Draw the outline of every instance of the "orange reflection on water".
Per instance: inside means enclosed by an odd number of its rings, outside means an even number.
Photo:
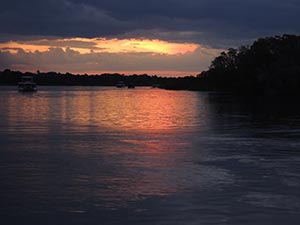
[[[5,110],[7,110],[7,121],[9,125],[8,127],[8,131],[22,134],[23,133],[33,133],[37,132],[40,133],[48,133],[51,127],[47,125],[51,116],[51,104],[49,104],[48,100],[43,99],[38,97],[34,94],[30,93],[19,93],[15,92],[8,97],[4,103]]]
[[[104,163],[109,167],[116,167],[118,171],[110,172],[115,175],[107,174],[99,168],[99,174],[95,178],[95,182],[107,185],[106,191],[100,190],[95,194],[101,199],[105,199],[109,207],[115,207],[128,201],[146,198],[150,196],[167,196],[184,189],[190,181],[186,173],[187,168],[181,164],[183,159],[187,160],[191,159],[191,139],[185,137],[186,132],[194,131],[195,127],[203,126],[207,123],[203,119],[207,114],[196,93],[188,92],[177,92],[146,88],[138,88],[134,90],[109,88],[98,91],[86,91],[78,92],[72,97],[66,95],[67,103],[63,104],[62,113],[64,123],[70,123],[77,131],[86,135],[104,129],[108,135],[112,135],[109,140],[105,140],[103,133],[99,133],[99,140],[94,143],[92,151],[101,153],[100,165]],[[91,150],[75,144],[74,148],[79,156],[86,156]],[[80,193],[85,190],[77,189]],[[85,182],[89,182],[89,176]]]
[[[173,130],[177,128],[184,129],[189,129],[198,124],[198,110],[195,105],[199,103],[191,99],[191,101],[179,95],[174,97],[175,92],[146,88],[131,90],[123,89],[125,90],[114,89],[90,92],[86,91],[72,93],[73,96],[64,95],[61,99],[61,120],[65,123],[70,123],[74,125],[81,125],[81,130],[90,126],[104,127],[116,130],[137,130],[141,132],[154,131],[158,132],[160,131]]]
[[[55,176],[61,176],[68,187],[72,187],[72,193],[65,193],[66,196],[70,195],[85,198],[92,194],[95,201],[104,202],[110,207],[115,207],[129,201],[146,198],[152,196],[166,196],[187,188],[190,182],[185,163],[193,157],[192,150],[192,134],[199,133],[206,124],[206,119],[207,114],[204,103],[195,92],[178,92],[146,88],[127,89],[87,87],[81,88],[62,87],[45,90],[41,87],[39,91],[32,95],[12,94],[6,102],[10,128],[19,135],[37,133],[29,137],[35,136],[35,142],[31,145],[42,143],[45,152],[49,151],[50,155],[63,153],[70,165],[76,165],[76,168],[67,167],[73,172],[64,178],[65,174],[55,174]],[[40,174],[46,173],[43,168],[39,170]],[[42,151],[37,146],[34,151]],[[45,182],[42,177],[40,182]]]

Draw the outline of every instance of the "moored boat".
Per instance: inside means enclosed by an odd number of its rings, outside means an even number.
[[[134,89],[135,87],[135,85],[133,84],[129,84],[128,87],[128,89]]]
[[[124,81],[119,81],[116,85],[117,88],[122,88],[126,87],[126,83],[125,85]]]
[[[18,91],[21,92],[36,92],[37,90],[37,84],[33,81],[33,77],[31,76],[22,76],[21,80],[18,84]]]

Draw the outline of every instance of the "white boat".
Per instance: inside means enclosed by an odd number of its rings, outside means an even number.
[[[22,76],[21,80],[22,81],[18,83],[18,91],[21,92],[36,92],[37,90],[37,85],[34,81],[33,83],[33,76]]]

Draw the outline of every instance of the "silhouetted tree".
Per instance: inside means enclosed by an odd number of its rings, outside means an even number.
[[[279,94],[284,95],[293,95],[300,94],[300,36],[292,35],[274,36],[273,37],[261,38],[254,42],[251,47],[243,46],[236,50],[234,49],[230,49],[226,52],[222,52],[219,56],[214,59],[208,71],[203,72],[199,77],[204,83],[206,82],[210,90],[229,91],[242,94],[267,95],[275,95]]]

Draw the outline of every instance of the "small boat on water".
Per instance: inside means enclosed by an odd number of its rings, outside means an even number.
[[[126,87],[126,83],[125,85],[124,81],[119,81],[116,85],[117,88],[122,88]]]
[[[135,85],[133,84],[129,84],[128,87],[128,89],[134,89],[135,87]]]
[[[159,88],[160,86],[160,84],[152,84],[152,88]]]
[[[126,84],[124,81],[119,81],[116,85],[117,88],[123,88],[128,87],[128,89],[132,89],[135,88],[135,85],[131,83],[127,85]]]
[[[37,85],[34,81],[33,83],[33,76],[22,76],[21,80],[18,84],[18,91],[21,92],[36,92],[37,90]]]

